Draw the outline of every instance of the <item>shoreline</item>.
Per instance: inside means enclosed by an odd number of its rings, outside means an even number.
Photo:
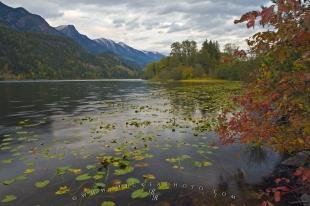
[[[263,178],[262,182],[256,185],[257,190],[261,191],[261,201],[267,203],[266,205],[276,204],[283,205],[306,206],[310,206],[310,188],[309,179],[310,151],[306,150],[290,155],[282,160],[275,168],[273,172],[267,176]]]

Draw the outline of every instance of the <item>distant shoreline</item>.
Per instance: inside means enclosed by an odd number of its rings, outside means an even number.
[[[127,82],[144,81],[146,80],[140,79],[81,79],[79,80],[0,80],[0,83],[16,83],[39,82],[114,82],[121,82],[119,81]]]
[[[188,83],[220,83],[233,82],[237,82],[241,83],[243,81],[226,80],[222,79],[210,78],[202,78],[200,79],[192,79],[170,80],[153,79],[149,79],[148,81],[155,82],[171,82]]]

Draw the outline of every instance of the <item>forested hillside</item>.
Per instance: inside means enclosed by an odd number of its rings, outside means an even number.
[[[127,77],[131,78],[137,76],[137,72],[129,68],[121,63],[118,58],[112,55],[106,55],[104,54],[98,57],[90,54],[71,40],[65,37],[55,36],[38,33],[20,32],[4,27],[0,26],[0,79],[83,79],[106,78],[122,78]]]

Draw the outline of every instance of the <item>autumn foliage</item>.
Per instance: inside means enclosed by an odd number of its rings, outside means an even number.
[[[259,26],[264,27],[267,31],[259,32],[247,40],[252,55],[262,58],[262,62],[259,70],[252,74],[251,79],[247,82],[244,94],[235,98],[236,108],[231,108],[220,115],[219,122],[218,132],[221,138],[224,143],[231,143],[238,142],[269,146],[281,152],[291,152],[306,149],[310,149],[310,116],[309,112],[310,108],[310,37],[310,17],[309,2],[296,0],[277,0],[268,7],[264,7],[259,11],[252,11],[242,15],[240,19],[234,22],[239,23],[246,22],[248,28]]]

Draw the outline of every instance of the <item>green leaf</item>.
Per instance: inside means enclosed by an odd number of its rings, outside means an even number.
[[[14,179],[19,180],[26,180],[28,178],[24,175],[19,175],[21,176],[18,176]]]
[[[86,166],[86,169],[90,170],[95,169],[96,169],[96,166],[94,165],[90,165]]]
[[[145,174],[144,176],[143,174],[143,178],[146,180],[150,180],[148,181],[154,180],[157,178],[152,174]]]
[[[212,163],[207,161],[205,161],[202,163],[204,167],[207,167],[212,165]]]
[[[128,178],[126,181],[126,183],[130,186],[132,186],[136,184],[139,184],[140,182],[138,179],[134,178]]]
[[[43,188],[47,186],[50,182],[49,180],[45,180],[43,181],[39,181],[35,183],[35,186],[38,188]]]
[[[76,180],[79,181],[84,181],[89,179],[93,177],[89,176],[89,174],[87,173],[76,177]]]
[[[5,184],[6,186],[9,185],[13,184],[15,181],[15,179],[8,179],[10,180],[6,180],[2,182],[4,186]]]
[[[158,186],[158,190],[166,190],[170,189],[170,184],[167,182],[160,182]]]
[[[6,195],[1,201],[2,203],[6,203],[11,202],[17,199],[18,198],[14,195]]]
[[[68,169],[69,171],[70,167],[66,166],[63,167],[60,167],[56,169],[56,175],[60,176],[65,174]]]
[[[189,159],[192,157],[188,155],[183,155],[179,157],[180,160],[184,160]]]
[[[116,206],[116,204],[112,201],[106,201],[102,202],[101,206]]]
[[[56,195],[63,195],[69,192],[70,192],[70,188],[67,186],[63,186],[59,188],[58,191],[55,192]]]
[[[195,167],[207,167],[212,165],[212,163],[208,161],[201,162],[197,161],[195,161],[194,164]]]
[[[0,161],[4,164],[11,164],[13,160],[14,159],[8,159]]]
[[[24,174],[31,174],[36,170],[32,168],[28,168],[30,169],[26,169],[24,172]]]
[[[134,199],[142,199],[147,197],[148,195],[149,197],[149,193],[144,191],[143,189],[139,189],[135,191],[131,194],[131,198]]]
[[[95,180],[99,180],[103,178],[104,178],[104,174],[97,173],[97,174],[93,176],[94,181]]]
[[[95,187],[100,188],[104,188],[106,185],[103,183],[95,183]]]
[[[116,169],[114,172],[115,175],[119,176],[124,175],[130,173],[134,171],[134,168],[130,166],[125,167],[127,168],[121,169]]]
[[[13,141],[13,138],[6,138],[1,141],[5,142]]]
[[[195,167],[202,167],[202,163],[197,161],[195,161],[194,164]]]

